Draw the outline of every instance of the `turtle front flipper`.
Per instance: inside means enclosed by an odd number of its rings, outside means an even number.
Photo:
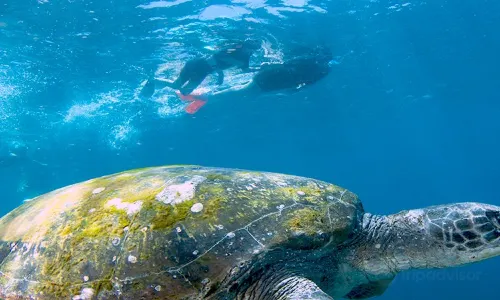
[[[364,299],[378,296],[382,295],[389,286],[393,279],[394,278],[389,278],[391,279],[387,279],[366,283],[361,284],[352,289],[344,298],[351,299]]]
[[[306,278],[299,276],[292,276],[290,277],[285,277],[277,281],[275,277],[263,279],[257,283],[245,293],[249,295],[251,299],[262,299],[285,300],[299,299],[310,300],[332,300],[334,299],[324,292],[312,281]]]

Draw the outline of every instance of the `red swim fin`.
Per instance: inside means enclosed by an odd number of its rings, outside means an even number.
[[[190,104],[185,108],[185,111],[190,114],[195,114],[199,109],[205,105],[207,101],[199,100],[192,100]]]

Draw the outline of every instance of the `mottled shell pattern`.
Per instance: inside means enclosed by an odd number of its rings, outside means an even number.
[[[169,166],[134,170],[95,179],[56,190],[27,202],[0,219],[0,298],[73,299],[115,298],[136,299],[140,296],[153,299],[193,299],[204,293],[208,286],[215,287],[237,266],[252,260],[256,255],[277,247],[287,247],[291,249],[310,249],[346,239],[362,207],[355,195],[337,186],[312,179],[281,174],[192,166]]]

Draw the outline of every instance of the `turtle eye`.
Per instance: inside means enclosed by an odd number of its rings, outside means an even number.
[[[496,211],[488,210],[490,211],[486,211],[485,216],[498,228],[500,228],[500,211]]]

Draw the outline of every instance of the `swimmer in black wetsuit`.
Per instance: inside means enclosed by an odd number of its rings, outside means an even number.
[[[187,95],[199,86],[207,76],[213,73],[218,73],[218,85],[222,84],[224,80],[224,76],[223,71],[232,67],[238,67],[244,72],[254,71],[249,68],[249,62],[250,58],[255,51],[260,48],[261,42],[254,40],[248,40],[228,46],[227,46],[217,52],[208,58],[196,58],[187,62],[182,69],[177,79],[173,82],[159,79],[149,79],[141,92],[141,95],[148,98],[153,94],[156,88],[170,87],[174,89],[179,90],[182,95]]]
[[[194,113],[200,108],[209,100],[211,101],[216,99],[227,98],[238,99],[246,97],[254,97],[275,92],[296,91],[304,87],[315,83],[329,74],[333,60],[332,53],[328,48],[318,47],[313,49],[307,55],[287,61],[282,64],[275,64],[263,65],[250,82],[242,86],[231,88],[211,94],[201,95],[188,95],[190,96],[179,95],[184,101],[192,101],[185,110],[189,113]]]

